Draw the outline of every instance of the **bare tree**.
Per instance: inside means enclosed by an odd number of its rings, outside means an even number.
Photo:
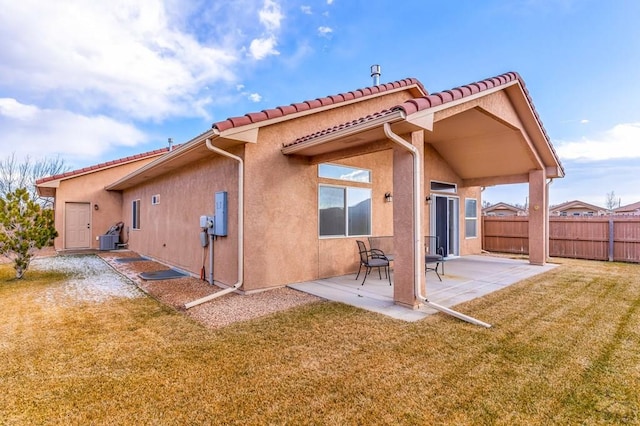
[[[612,189],[612,191],[606,194],[606,197],[605,206],[607,210],[613,210],[618,205],[619,207],[619,202],[616,201],[616,198],[615,193]]]
[[[34,160],[28,156],[21,161],[17,160],[15,152],[0,160],[0,198],[6,199],[6,195],[14,191],[19,188],[26,188],[32,200],[45,207],[51,204],[52,200],[48,197],[40,197],[37,192],[35,182],[39,179],[43,177],[64,173],[70,169],[59,156]]]

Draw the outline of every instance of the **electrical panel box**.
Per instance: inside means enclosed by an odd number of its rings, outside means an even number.
[[[215,203],[214,209],[215,213],[214,230],[214,235],[219,236],[227,236],[227,226],[228,222],[227,217],[228,208],[227,203],[227,194],[226,190],[221,192],[216,192],[214,201]]]

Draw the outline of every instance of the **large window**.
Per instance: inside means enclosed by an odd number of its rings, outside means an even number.
[[[138,199],[139,200],[134,200],[132,203],[132,228],[135,229],[140,229],[140,200]]]
[[[320,185],[319,190],[319,232],[320,236],[351,236],[370,235],[371,231],[371,189],[365,188],[347,187],[343,187]]]
[[[478,228],[477,205],[477,200],[466,198],[465,201],[465,238],[474,238],[478,236]]]
[[[319,215],[319,236],[355,236],[370,235],[371,231],[372,189],[365,187],[344,186],[336,185],[320,184],[318,193]],[[371,184],[371,171],[352,167],[332,164],[320,164],[318,168],[318,177],[326,179],[339,180],[367,184]]]

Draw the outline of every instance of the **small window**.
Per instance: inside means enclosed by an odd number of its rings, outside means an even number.
[[[436,181],[431,181],[430,185],[431,191],[443,192],[448,193],[457,193],[457,185],[455,184],[448,183]]]
[[[132,228],[135,229],[140,229],[140,200],[138,199],[139,200],[134,200],[132,203]]]
[[[320,164],[318,168],[318,173],[319,177],[324,178],[357,182],[366,183],[371,183],[371,171],[363,169],[324,163],[326,164]]]
[[[474,238],[478,236],[477,203],[477,199],[465,199],[465,238]]]
[[[160,204],[160,196],[158,193],[157,195],[153,195],[151,198],[151,203],[152,205],[156,205]]]

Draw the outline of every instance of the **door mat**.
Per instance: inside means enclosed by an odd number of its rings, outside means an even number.
[[[162,280],[179,278],[187,276],[187,275],[181,272],[171,269],[164,270],[149,272],[144,272],[139,274],[139,277],[145,280]]]
[[[125,258],[116,258],[115,261],[117,262],[124,263],[140,261],[146,261],[150,260],[144,257],[127,257]]]

